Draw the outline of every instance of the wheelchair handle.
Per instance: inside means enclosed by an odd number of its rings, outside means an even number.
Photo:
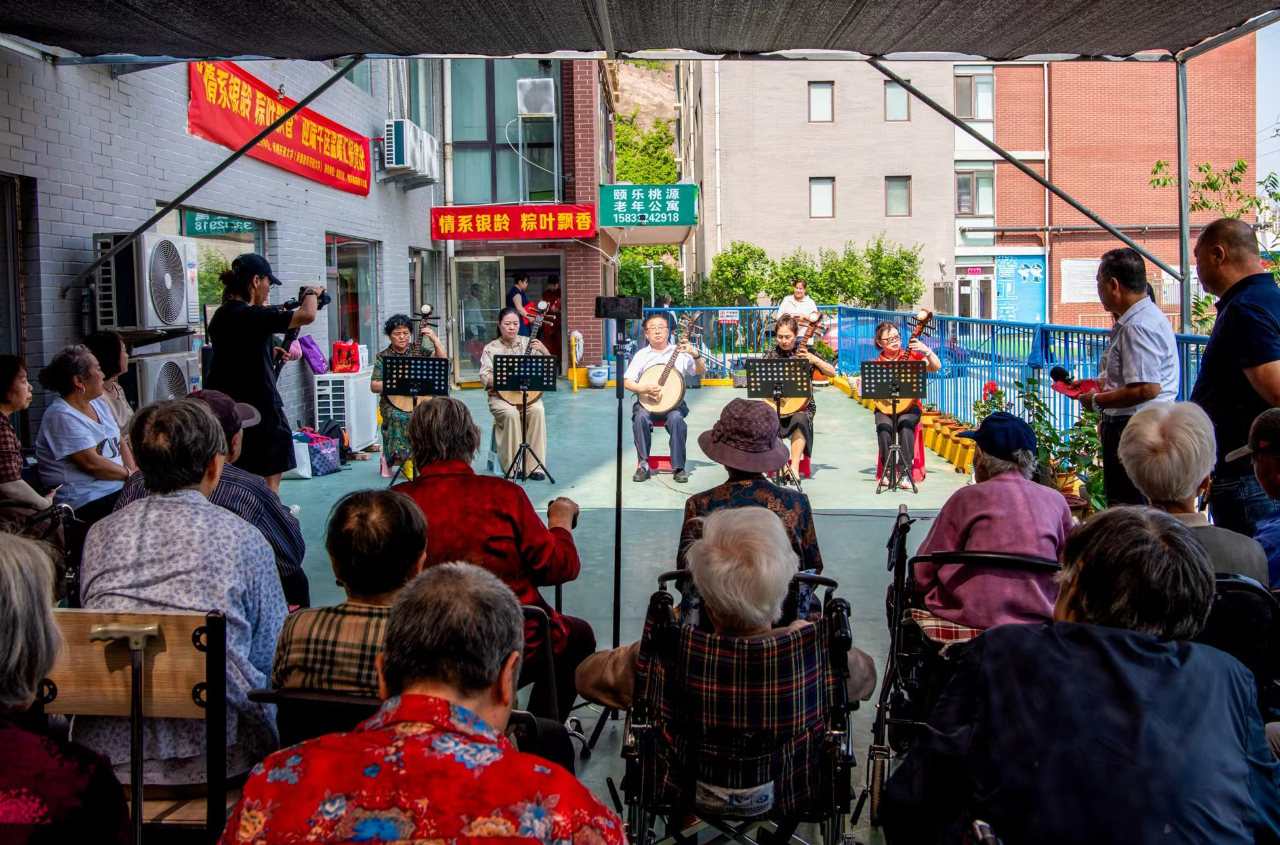
[[[1058,561],[1033,556],[988,552],[969,552],[940,552],[929,555],[919,555],[911,558],[912,566],[921,563],[931,563],[939,565],[964,565],[1052,574],[1061,570],[1061,565]]]
[[[821,575],[801,572],[797,572],[793,577],[794,582],[806,583],[821,587],[838,588],[838,582],[831,578]],[[660,590],[665,589],[668,582],[675,581],[686,581],[690,579],[690,570],[673,570],[662,573],[658,578],[658,586]]]

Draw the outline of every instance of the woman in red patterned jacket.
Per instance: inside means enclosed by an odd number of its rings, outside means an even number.
[[[392,488],[416,500],[428,522],[427,567],[451,561],[466,561],[491,571],[512,589],[522,604],[541,607],[550,618],[559,718],[565,717],[577,695],[573,677],[578,664],[596,650],[595,634],[587,621],[558,613],[542,598],[538,588],[566,583],[577,579],[581,565],[571,531],[579,510],[574,501],[561,497],[550,503],[545,526],[521,486],[498,477],[477,475],[469,464],[480,447],[480,432],[465,405],[454,398],[438,397],[415,408],[409,427],[409,440],[418,476],[412,481]],[[537,677],[537,657],[544,646],[535,627],[527,627],[521,687]],[[537,689],[530,710],[541,717],[551,712]]]

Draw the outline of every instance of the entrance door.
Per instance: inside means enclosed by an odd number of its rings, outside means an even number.
[[[457,382],[478,382],[480,358],[484,345],[497,337],[497,317],[503,306],[505,294],[504,263],[501,257],[483,258],[454,258],[452,268],[451,309],[457,320],[456,345],[451,350]]]

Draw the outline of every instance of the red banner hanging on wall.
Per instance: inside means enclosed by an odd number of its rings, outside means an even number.
[[[246,154],[252,157],[338,189],[363,196],[368,196],[371,176],[370,140],[309,109],[303,109]],[[189,132],[232,149],[238,149],[295,104],[295,100],[284,98],[266,84],[229,61],[189,63],[190,96],[188,118]]]
[[[432,240],[530,240],[584,238],[594,236],[597,228],[596,209],[594,205],[576,204],[535,204],[510,206],[490,205],[433,207],[431,219]]]

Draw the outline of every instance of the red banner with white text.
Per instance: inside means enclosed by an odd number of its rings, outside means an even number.
[[[594,205],[576,204],[532,204],[510,206],[490,205],[433,207],[432,211],[431,228],[433,240],[527,240],[586,238],[595,235],[597,227],[596,209]]]
[[[370,139],[344,127],[309,109],[303,109],[247,153],[252,157],[337,189],[363,196],[368,196],[371,176]],[[238,149],[295,104],[295,100],[283,98],[267,84],[230,62],[194,62],[189,64],[190,96],[188,119],[189,132],[232,149]]]

